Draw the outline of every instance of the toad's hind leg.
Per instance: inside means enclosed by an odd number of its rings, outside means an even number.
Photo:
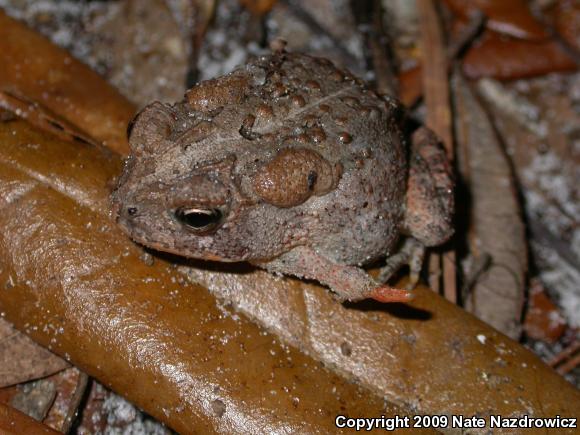
[[[421,127],[413,135],[412,140],[404,219],[402,233],[408,236],[400,252],[387,259],[386,265],[380,272],[379,281],[385,284],[403,265],[410,265],[410,277],[407,289],[412,290],[418,281],[425,253],[425,246],[435,246],[443,243],[449,239],[453,233],[452,217],[454,205],[453,192],[453,182],[451,168],[444,149],[438,142],[434,134],[426,128]]]
[[[425,247],[422,243],[411,237],[409,237],[404,242],[403,246],[399,252],[392,256],[387,258],[385,266],[381,268],[378,277],[378,281],[381,283],[386,284],[389,279],[404,266],[408,265],[410,269],[410,274],[407,286],[407,290],[413,290],[418,282],[425,255]]]
[[[272,272],[295,276],[308,279],[313,279],[330,288],[337,296],[341,300],[355,301],[370,298],[383,302],[406,302],[412,299],[412,293],[405,290],[383,285],[376,281],[361,268],[352,266],[338,264],[317,253],[312,249],[307,247],[298,247],[268,262],[253,262],[258,266],[263,267]]]

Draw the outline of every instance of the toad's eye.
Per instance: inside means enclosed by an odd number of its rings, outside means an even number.
[[[186,226],[190,230],[196,233],[202,234],[210,232],[218,228],[222,221],[223,213],[218,208],[209,209],[187,208],[180,208],[175,211],[175,216],[179,222]]]

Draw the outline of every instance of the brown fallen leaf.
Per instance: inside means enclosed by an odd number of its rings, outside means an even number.
[[[480,80],[477,85],[478,91],[489,106],[494,123],[504,140],[524,195],[532,258],[539,276],[549,293],[558,304],[571,327],[580,327],[578,304],[580,293],[580,263],[577,252],[579,204],[580,186],[577,181],[580,156],[573,146],[577,137],[578,115],[574,96],[580,77],[580,73],[554,75],[513,83],[501,83],[489,80]]]
[[[21,435],[25,434],[36,435],[57,435],[62,433],[53,430],[47,426],[40,423],[13,408],[2,403],[0,403],[0,432],[4,435]]]
[[[463,71],[470,78],[493,77],[501,80],[505,80],[543,75],[552,72],[572,71],[577,69],[577,65],[558,43],[552,40],[533,42],[504,37],[492,32],[486,32],[466,54],[463,60]]]
[[[487,27],[495,31],[518,38],[533,40],[540,40],[545,39],[549,36],[541,24],[537,21],[530,11],[528,2],[524,0],[473,0],[469,1],[459,0],[444,0],[445,4],[456,14],[463,19],[466,20],[478,10],[482,11],[488,18]]]
[[[456,125],[460,170],[470,201],[468,215],[462,218],[470,224],[468,240],[470,252],[475,259],[487,254],[491,260],[490,265],[474,283],[466,296],[465,305],[466,309],[515,340],[519,338],[521,331],[521,317],[523,309],[527,267],[527,250],[524,227],[515,183],[509,161],[502,148],[490,120],[466,82],[460,75],[456,74],[453,83],[453,91],[456,110]]]
[[[46,416],[56,397],[56,386],[50,379],[46,378],[17,386],[19,390],[10,401],[10,405],[16,409],[22,412],[38,421],[42,421]]]
[[[0,319],[0,388],[41,378],[52,374],[62,370],[69,366],[67,362],[44,348],[33,342],[30,338],[13,328],[7,321]],[[11,280],[3,283],[2,291],[10,291],[4,286],[10,286]]]
[[[566,330],[567,326],[566,322],[556,305],[551,300],[539,280],[533,280],[530,287],[528,304],[525,317],[524,330],[528,337],[550,343],[556,342],[562,336]]]
[[[263,15],[267,13],[272,9],[275,4],[277,0],[239,0],[242,5],[256,15]]]
[[[55,46],[39,34],[29,29],[23,24],[7,16],[0,9],[0,86],[0,90],[37,102],[64,118],[81,130],[119,152],[128,152],[125,128],[134,113],[134,107],[96,73],[73,58],[65,51]]]

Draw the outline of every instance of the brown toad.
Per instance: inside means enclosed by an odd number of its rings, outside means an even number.
[[[132,152],[113,198],[119,224],[134,240],[148,247],[188,257],[226,262],[248,261],[274,272],[316,280],[330,287],[341,299],[356,300],[370,297],[383,301],[405,301],[411,293],[384,284],[393,272],[406,263],[411,267],[411,288],[417,282],[425,247],[443,243],[452,235],[451,217],[453,206],[452,182],[445,153],[428,129],[416,130],[410,147],[403,139],[400,126],[401,107],[391,98],[378,96],[359,80],[335,67],[329,60],[279,50],[268,56],[263,56],[222,77],[202,82],[187,92],[184,100],[173,105],[154,102],[138,114],[129,133]],[[360,266],[387,255],[387,263],[376,282]],[[389,258],[402,236],[408,236],[399,251]]]

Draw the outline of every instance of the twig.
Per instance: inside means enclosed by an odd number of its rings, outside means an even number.
[[[216,0],[205,0],[201,1],[192,2],[193,16],[189,17],[189,27],[194,29],[191,35],[191,52],[189,53],[187,74],[186,79],[186,87],[189,88],[196,84],[198,77],[198,62],[201,48],[211,21],[215,13],[216,7]]]
[[[423,57],[423,72],[422,76],[427,114],[426,124],[438,135],[445,147],[449,158],[453,161],[454,157],[451,110],[449,98],[450,94],[448,78],[448,59],[443,38],[443,33],[433,0],[418,0],[417,4],[419,13],[419,19],[421,31],[421,41]],[[450,251],[443,255],[442,264],[443,288],[445,297],[453,303],[457,303],[457,288],[455,264],[455,251]]]
[[[72,426],[74,421],[77,414],[78,409],[81,403],[87,388],[89,378],[88,375],[81,371],[79,371],[76,387],[72,397],[70,401],[69,408],[66,416],[62,424],[61,431],[65,434],[69,432]]]
[[[579,351],[580,351],[580,340],[575,340],[574,342],[558,354],[553,357],[547,364],[552,367],[556,367]]]
[[[485,27],[486,17],[482,12],[478,10],[470,18],[470,20],[457,37],[451,40],[448,49],[448,53],[449,65],[462,56]]]
[[[375,75],[375,87],[378,92],[398,96],[398,89],[394,54],[392,50],[391,38],[384,25],[383,18],[384,11],[380,0],[364,0],[351,3],[354,17],[365,38],[366,55],[365,56],[368,67],[374,71]]]
[[[580,354],[569,360],[556,369],[559,374],[564,375],[570,372],[580,365]]]
[[[458,36],[451,40],[447,51],[448,61],[448,73],[453,64],[465,53],[483,30],[485,28],[486,16],[479,11],[474,13],[469,22]],[[406,98],[406,104],[411,107],[418,103],[422,96],[423,91],[419,85],[414,84],[409,86]],[[407,72],[409,75],[407,81],[412,83],[416,83],[415,75],[422,75],[422,69],[420,65]]]

